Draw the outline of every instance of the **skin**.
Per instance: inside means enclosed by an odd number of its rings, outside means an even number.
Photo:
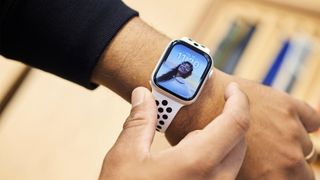
[[[238,83],[241,90],[247,94],[251,105],[250,115],[252,119],[250,128],[246,136],[246,140],[248,144],[247,154],[238,176],[239,179],[313,179],[313,172],[304,157],[311,152],[313,146],[309,138],[307,133],[317,130],[320,125],[320,115],[306,104],[291,97],[286,94],[247,80],[228,75],[216,69],[215,69],[212,78],[208,80],[201,94],[195,103],[191,105],[183,107],[179,112],[166,132],[166,137],[172,145],[176,145],[182,139],[190,132],[198,129],[202,129],[221,113],[225,104],[224,93],[227,86],[230,82],[234,82]],[[128,101],[130,101],[132,90],[140,85],[151,89],[149,82],[151,74],[170,39],[152,28],[138,18],[133,18],[121,30],[106,49],[95,69],[92,78],[92,82],[106,86]]]
[[[135,89],[132,94],[132,108],[130,114],[123,125],[123,129],[116,143],[108,153],[105,158],[99,180],[151,179],[167,179],[184,180],[188,179],[192,180],[197,179],[201,180],[214,179],[235,179],[238,173],[245,155],[246,145],[244,136],[249,127],[249,104],[246,95],[240,91],[236,84],[231,83],[225,93],[226,102],[223,113],[201,130],[191,132],[177,145],[160,152],[150,153],[150,147],[155,134],[156,114],[157,114],[155,100],[148,89],[140,87]],[[223,130],[230,129],[229,133]]]

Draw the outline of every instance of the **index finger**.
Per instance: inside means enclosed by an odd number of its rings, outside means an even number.
[[[226,102],[222,114],[220,115],[204,128],[199,135],[198,142],[199,142],[195,149],[202,151],[203,154],[210,154],[211,158],[215,158],[211,160],[215,162],[220,162],[240,141],[244,136],[249,127],[250,112],[249,111],[249,104],[247,96],[239,89],[235,83],[231,83],[226,90],[225,96]]]

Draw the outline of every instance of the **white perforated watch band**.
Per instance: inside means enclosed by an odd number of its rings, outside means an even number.
[[[166,130],[169,126],[177,113],[183,105],[181,103],[177,102],[162,94],[153,89],[152,88],[152,92],[156,100],[157,107],[158,109],[157,120],[156,130],[160,132],[165,132]]]

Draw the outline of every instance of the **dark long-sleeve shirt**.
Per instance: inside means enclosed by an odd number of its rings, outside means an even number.
[[[100,56],[105,48],[123,25],[131,18],[138,15],[137,11],[132,10],[119,0],[0,0],[0,54],[8,58],[17,60],[29,65],[54,74],[90,89],[96,86],[90,82],[91,74]]]

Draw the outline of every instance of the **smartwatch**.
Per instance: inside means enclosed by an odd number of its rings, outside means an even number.
[[[204,46],[196,42],[189,38],[184,37],[180,39],[171,41],[165,50],[152,74],[151,80],[152,92],[156,100],[156,104],[158,109],[156,130],[160,132],[165,132],[181,107],[192,104],[198,97],[206,82],[212,76],[214,62],[210,55],[210,50]]]

